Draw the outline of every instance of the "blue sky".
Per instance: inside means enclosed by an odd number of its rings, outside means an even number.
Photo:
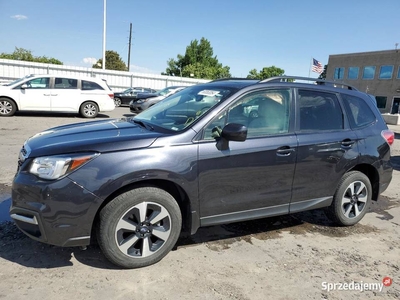
[[[398,17],[400,10],[400,0],[370,0],[358,1],[354,0],[316,1],[307,0],[297,1],[248,0],[244,1],[232,0],[154,0],[150,1],[122,0],[107,0],[107,16],[106,49],[118,52],[126,63],[128,52],[129,22],[133,27],[133,35],[131,53],[131,71],[158,73],[165,71],[168,59],[184,53],[191,40],[205,38],[209,40],[221,64],[229,66],[232,75],[236,77],[246,77],[251,69],[260,69],[274,65],[285,70],[286,75],[308,76],[312,56],[326,65],[330,54],[336,54],[394,49],[396,43],[400,43],[400,35]],[[0,0],[0,52],[12,53],[16,47],[28,49],[36,56],[45,56],[57,58],[67,65],[91,67],[92,61],[102,57],[103,34],[103,0],[70,0],[66,1],[50,0]],[[318,73],[311,73],[311,77],[316,77]]]

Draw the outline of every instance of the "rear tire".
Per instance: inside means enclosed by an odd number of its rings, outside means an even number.
[[[80,113],[82,117],[87,118],[94,118],[98,115],[99,109],[96,103],[92,102],[93,101],[89,101],[83,103],[80,108]]]
[[[345,174],[340,181],[331,205],[326,210],[326,214],[332,221],[341,226],[349,226],[354,225],[360,221],[363,218],[367,211],[371,202],[372,190],[371,184],[369,178],[363,173],[356,171],[352,171]]]
[[[17,107],[14,101],[7,98],[0,98],[0,116],[13,116],[17,109]]]
[[[116,107],[117,107],[121,106],[121,102],[122,103],[120,98],[114,98],[114,102]]]
[[[107,259],[119,266],[125,268],[138,268],[151,265],[159,261],[169,253],[176,243],[181,231],[182,221],[181,212],[179,206],[173,197],[165,191],[155,187],[140,187],[124,193],[118,196],[104,207],[100,213],[99,224],[97,234],[99,245]]]

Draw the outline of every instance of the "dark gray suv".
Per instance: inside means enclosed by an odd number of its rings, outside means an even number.
[[[19,156],[19,167],[13,183],[10,215],[21,230],[35,240],[59,246],[87,246],[95,235],[101,248],[108,260],[122,267],[133,268],[147,266],[161,260],[173,247],[182,231],[194,234],[198,227],[287,214],[325,207],[328,217],[341,226],[353,225],[360,221],[365,214],[371,201],[386,189],[391,181],[390,146],[394,140],[394,133],[389,131],[376,106],[368,95],[348,86],[316,79],[295,77],[278,77],[261,81],[229,79],[188,87],[152,107],[133,118],[96,121],[57,127],[37,134],[26,141]]]

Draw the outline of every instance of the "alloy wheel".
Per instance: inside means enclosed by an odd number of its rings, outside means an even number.
[[[0,114],[4,115],[9,114],[12,110],[12,106],[10,102],[8,101],[0,101]]]
[[[367,188],[363,182],[359,181],[355,181],[350,184],[347,188],[342,198],[341,205],[342,212],[346,218],[354,218],[358,216],[364,209],[366,205],[368,198],[368,192]]]
[[[168,239],[171,232],[171,217],[166,208],[159,204],[151,202],[141,202],[125,212],[118,222],[115,231],[115,240],[120,251],[129,257],[138,258],[142,258],[147,257],[159,251]]]

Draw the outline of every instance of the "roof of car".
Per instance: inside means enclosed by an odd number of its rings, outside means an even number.
[[[57,77],[73,79],[89,80],[94,81],[107,81],[104,79],[99,77],[95,77],[80,75],[74,75],[68,74],[70,75],[58,74],[31,74],[24,77]]]
[[[218,79],[204,84],[206,85],[210,85],[219,86],[224,85],[222,86],[241,88],[255,84],[259,82],[259,80],[250,79],[236,78],[229,78],[225,79]]]
[[[303,84],[325,86],[335,88],[340,88],[357,91],[356,87],[349,85],[342,82],[330,81],[323,79],[306,77],[294,76],[278,76],[260,80],[255,79],[239,78],[228,78],[218,79],[210,82],[207,84],[220,85],[222,83],[226,86],[242,88],[248,86],[259,83],[280,83]]]

